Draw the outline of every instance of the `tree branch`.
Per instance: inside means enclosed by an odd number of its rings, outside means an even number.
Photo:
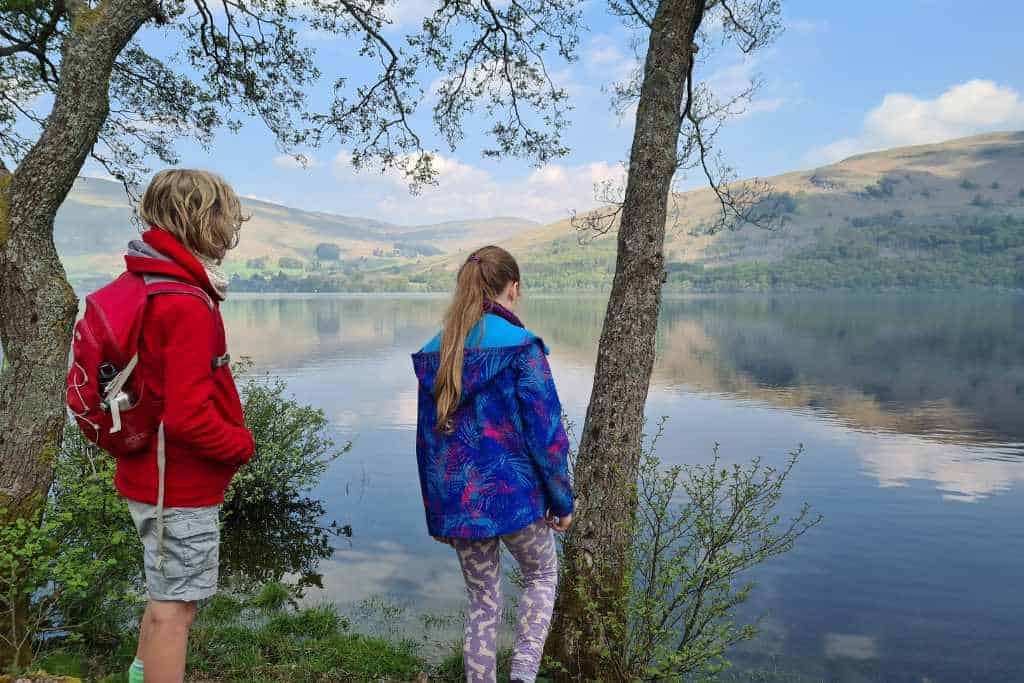
[[[727,0],[718,0],[720,5],[734,28],[748,38],[750,42],[745,46],[740,46],[742,53],[749,53],[758,47],[760,40],[751,30],[738,20]]]

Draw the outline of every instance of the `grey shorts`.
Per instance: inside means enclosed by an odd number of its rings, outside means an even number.
[[[219,506],[193,507],[164,507],[163,562],[158,565],[158,530],[156,506],[128,500],[129,511],[144,547],[144,563],[148,595],[151,600],[192,602],[210,597],[216,593],[218,576],[220,534],[219,529]]]

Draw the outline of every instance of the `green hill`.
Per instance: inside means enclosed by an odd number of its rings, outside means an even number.
[[[243,202],[244,211],[251,219],[245,223],[239,246],[226,265],[229,271],[246,278],[268,276],[283,272],[294,278],[307,273],[331,273],[353,264],[368,271],[398,265],[414,265],[418,260],[467,248],[476,244],[502,240],[518,233],[538,227],[538,223],[516,218],[494,218],[412,226],[401,226],[371,219],[312,212],[247,198]],[[72,282],[87,283],[109,278],[124,266],[121,257],[128,241],[138,236],[138,227],[133,221],[133,211],[123,187],[119,183],[93,178],[79,178],[55,219],[55,242]]]
[[[701,231],[714,220],[717,209],[715,196],[708,188],[676,195],[673,204],[679,215],[669,226],[665,244],[670,290],[725,291],[774,289],[1024,287],[1024,131],[976,136],[937,144],[898,148],[856,156],[828,166],[766,178],[780,195],[785,212],[785,227],[771,232],[750,226],[709,236]],[[568,220],[516,235],[501,243],[521,258],[527,287],[539,289],[599,289],[609,287],[614,268],[616,231],[580,245],[580,236]],[[407,277],[431,288],[447,284],[464,255],[455,254],[428,266],[420,266]]]
[[[675,196],[679,218],[669,225],[666,246],[669,289],[720,291],[777,289],[894,288],[1024,287],[1024,131],[976,136],[937,144],[898,148],[852,157],[833,165],[766,178],[783,199],[785,227],[771,232],[750,226],[709,236],[700,231],[714,220],[717,208],[714,195],[708,188]],[[531,284],[543,288],[597,288],[609,286],[614,267],[615,231],[584,246],[568,220],[510,238],[502,243],[519,255]],[[426,280],[445,279],[439,269],[456,267],[458,255],[433,268]]]
[[[785,227],[772,231],[749,227],[708,235],[702,230],[714,220],[717,210],[715,195],[707,188],[674,196],[677,216],[669,226],[665,249],[669,289],[683,291],[855,288],[859,289],[1000,287],[1024,289],[1024,131],[986,135],[859,155],[828,166],[765,179],[776,189],[785,213]],[[504,245],[520,259],[527,288],[536,291],[607,289],[614,270],[616,230],[602,237],[582,240],[568,220],[540,227],[518,219],[496,219],[402,228],[377,221],[306,212],[251,200],[246,205],[253,215],[234,263],[237,291],[424,291],[449,289],[468,248],[491,241]],[[119,188],[111,183],[83,179],[58,218],[58,245],[73,273],[108,272],[126,237],[126,208]],[[327,242],[340,247],[339,260],[317,260],[316,245]]]

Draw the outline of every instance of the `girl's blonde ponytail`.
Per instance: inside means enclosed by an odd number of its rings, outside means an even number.
[[[460,403],[462,391],[462,378],[465,346],[468,335],[483,316],[485,300],[493,300],[502,293],[509,283],[520,281],[519,268],[513,257],[507,251],[496,246],[486,246],[474,252],[459,270],[455,292],[444,317],[440,348],[440,365],[434,386],[438,430],[449,433],[453,430],[452,418]]]

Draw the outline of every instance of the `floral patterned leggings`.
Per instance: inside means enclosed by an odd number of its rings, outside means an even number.
[[[497,631],[502,612],[500,557],[500,541],[504,543],[518,563],[524,580],[524,586],[518,608],[517,632],[511,665],[511,679],[534,683],[539,668],[553,610],[557,577],[557,558],[552,531],[542,519],[519,531],[499,538],[474,540],[453,538],[452,543],[458,554],[470,601],[466,621],[463,655],[466,680],[470,683],[494,683],[496,676]]]

